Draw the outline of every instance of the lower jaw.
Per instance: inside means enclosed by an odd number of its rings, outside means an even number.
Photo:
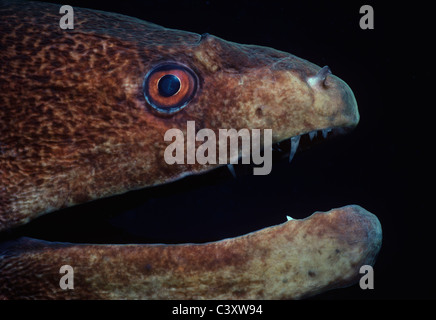
[[[204,244],[164,245],[92,245],[49,242],[25,238],[4,243],[0,249],[0,269],[2,276],[0,283],[0,298],[7,299],[226,299],[297,299],[314,295],[333,288],[348,286],[356,282],[362,265],[373,265],[381,245],[381,227],[377,217],[360,207],[353,205],[331,210],[326,213],[317,212],[305,219],[299,220],[292,219],[285,223],[242,236]],[[66,266],[70,269],[67,281],[59,275]]]

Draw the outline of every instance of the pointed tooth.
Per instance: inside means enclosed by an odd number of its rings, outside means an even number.
[[[311,131],[313,132],[309,132],[308,134],[311,141],[317,136],[317,131]]]
[[[289,158],[289,162],[291,162],[297,150],[299,144],[300,138],[300,136],[294,136],[296,137],[291,137],[291,146]]]
[[[228,164],[227,167],[234,178],[235,178],[237,177],[234,169],[233,164]]]
[[[288,216],[286,216],[287,220],[287,221],[294,220],[292,217]]]
[[[322,132],[323,137],[326,138],[329,132],[333,131],[332,130],[331,128],[326,128],[328,129],[323,129]]]

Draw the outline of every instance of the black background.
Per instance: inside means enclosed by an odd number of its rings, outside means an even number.
[[[167,1],[69,1],[65,4],[115,12],[137,17],[166,27],[201,33],[207,32],[234,42],[267,46],[291,53],[321,66],[329,65],[333,73],[348,83],[355,93],[361,117],[358,127],[349,135],[325,142],[297,154],[291,164],[282,161],[274,163],[271,175],[260,177],[242,173],[236,180],[223,168],[206,175],[191,177],[166,186],[143,190],[82,206],[84,214],[70,219],[70,227],[46,237],[52,240],[93,242],[130,242],[136,239],[140,242],[204,242],[235,236],[285,221],[285,214],[301,219],[318,210],[322,211],[349,204],[358,204],[378,216],[383,228],[383,243],[375,268],[375,290],[361,290],[358,285],[321,294],[313,299],[403,299],[436,298],[433,223],[435,214],[429,205],[434,192],[432,161],[432,120],[435,103],[431,96],[432,82],[431,32],[428,23],[429,8],[408,4],[394,6],[374,2],[298,1]],[[361,30],[359,8],[366,4],[373,5],[375,16],[375,30]],[[57,219],[70,217],[67,209]],[[27,231],[26,235],[45,238]],[[44,216],[35,224],[44,223]]]

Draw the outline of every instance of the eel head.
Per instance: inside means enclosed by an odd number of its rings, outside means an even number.
[[[0,231],[10,230],[42,215],[64,208],[137,189],[171,182],[184,176],[208,171],[222,164],[184,161],[170,164],[165,161],[165,151],[170,143],[164,136],[170,129],[177,129],[187,137],[189,121],[195,124],[195,132],[208,128],[218,136],[221,129],[272,130],[271,144],[292,140],[291,157],[301,136],[307,133],[311,136],[321,129],[324,134],[356,126],[360,118],[353,93],[346,83],[331,73],[328,67],[321,67],[288,53],[265,47],[233,43],[208,34],[199,35],[194,33],[169,29],[126,16],[74,7],[75,21],[74,30],[59,29],[59,5],[34,2],[0,1]],[[95,257],[101,251],[92,247],[82,251],[84,256]],[[130,248],[120,248],[114,256],[127,257]],[[0,270],[9,266],[7,258],[0,254]],[[36,245],[30,247],[47,248],[46,244]],[[25,243],[19,246],[22,253],[26,247]],[[238,156],[243,152],[239,145]],[[195,141],[198,147],[202,141]]]

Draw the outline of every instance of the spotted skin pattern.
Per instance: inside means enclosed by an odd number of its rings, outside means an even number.
[[[166,183],[190,174],[208,171],[218,165],[200,164],[168,165],[164,160],[164,152],[169,143],[164,140],[165,131],[174,127],[185,131],[187,121],[195,121],[196,129],[209,128],[218,133],[218,129],[273,129],[273,143],[315,130],[337,127],[355,126],[359,119],[355,98],[347,84],[334,75],[329,75],[322,84],[309,84],[307,79],[316,77],[320,67],[290,54],[266,47],[233,43],[208,34],[203,35],[166,28],[134,18],[116,14],[74,7],[74,30],[64,30],[59,27],[61,5],[36,2],[0,1],[0,231],[22,225],[39,216],[63,208],[140,188]],[[172,115],[157,114],[146,102],[142,87],[145,75],[155,66],[167,62],[182,64],[194,71],[199,81],[196,95],[185,108]],[[82,253],[85,257],[99,256],[98,250],[93,247],[91,251],[83,249]],[[95,292],[85,297],[116,297]],[[0,279],[0,297],[9,298],[3,291],[5,285]],[[8,259],[0,255],[0,271],[7,263]],[[145,245],[137,250],[148,250]],[[37,297],[29,291],[28,297]]]

